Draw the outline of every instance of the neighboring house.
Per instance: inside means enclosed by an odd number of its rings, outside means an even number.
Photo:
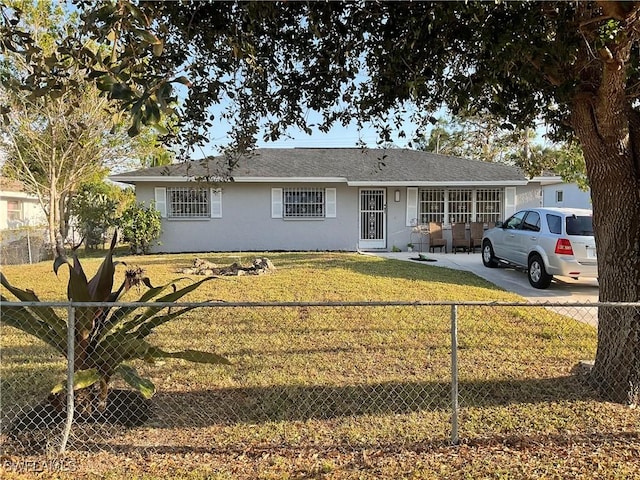
[[[136,185],[136,199],[148,205],[154,203],[163,216],[161,242],[154,250],[168,252],[297,250],[390,250],[395,246],[405,251],[415,225],[436,221],[445,225],[445,238],[451,239],[450,227],[453,222],[492,221],[503,220],[518,209],[541,205],[540,183],[530,182],[517,167],[405,149],[376,150],[353,148],[296,148],[292,149],[261,149],[241,158],[230,172],[225,167],[224,159],[219,157],[113,175],[111,180]]]
[[[542,190],[543,207],[558,207],[577,208],[592,209],[591,197],[590,190],[585,191],[580,189],[576,183],[565,183],[560,176],[550,175],[546,176],[541,176],[532,178],[532,182],[540,183]]]
[[[18,181],[9,179],[5,177],[0,177],[0,230],[15,229],[27,226],[37,226],[46,224],[46,217],[37,197],[26,193],[23,184]]]

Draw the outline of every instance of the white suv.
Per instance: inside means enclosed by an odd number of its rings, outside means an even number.
[[[482,241],[482,260],[485,267],[495,267],[502,263],[508,264],[527,269],[529,282],[533,287],[543,289],[549,286],[554,275],[572,277],[597,277],[597,256],[593,230],[591,210],[563,208],[533,208],[520,211],[495,227],[486,231]]]

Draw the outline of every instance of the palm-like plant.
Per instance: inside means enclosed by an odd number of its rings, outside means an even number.
[[[146,338],[157,327],[176,318],[195,307],[169,308],[171,302],[175,302],[214,277],[209,277],[177,290],[175,281],[165,285],[154,287],[138,268],[126,270],[124,281],[116,291],[112,291],[117,262],[112,261],[116,240],[115,235],[108,252],[94,277],[89,281],[74,250],[72,263],[62,252],[54,262],[55,273],[63,265],[69,265],[68,300],[75,302],[116,302],[121,295],[136,285],[143,284],[148,288],[141,296],[137,302],[167,303],[167,306],[150,306],[143,309],[133,306],[83,306],[75,308],[74,353],[74,386],[79,413],[89,415],[105,410],[110,381],[114,375],[118,375],[147,399],[155,393],[155,387],[150,380],[139,376],[137,372],[128,362],[138,359],[150,362],[158,358],[180,358],[189,361],[212,364],[230,364],[227,359],[214,353],[189,350],[174,352],[168,352],[149,344]],[[41,339],[66,357],[68,353],[67,336],[67,321],[61,317],[49,306],[4,306],[2,310],[2,320],[6,324]],[[16,288],[0,272],[0,283],[19,300],[25,302],[41,302],[33,291]],[[64,383],[52,389],[52,395],[58,398],[57,404],[64,404],[61,398]],[[0,296],[3,303],[8,301],[4,296]]]

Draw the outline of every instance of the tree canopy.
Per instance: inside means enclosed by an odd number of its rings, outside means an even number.
[[[82,26],[62,39],[54,55],[35,48],[30,36],[16,28],[13,19],[18,11],[3,11],[0,27],[2,49],[24,55],[31,69],[18,83],[35,95],[58,95],[78,82],[57,67],[72,60],[111,99],[116,100],[133,115],[129,134],[137,135],[142,125],[159,125],[160,116],[177,111],[181,120],[177,140],[188,146],[204,141],[214,119],[210,106],[229,100],[229,108],[221,114],[233,124],[232,148],[249,149],[260,131],[269,139],[277,138],[291,125],[308,132],[307,114],[311,109],[322,113],[322,130],[337,122],[372,122],[379,125],[383,141],[399,126],[403,110],[410,105],[417,125],[426,125],[443,104],[455,115],[467,111],[485,111],[501,119],[502,124],[526,129],[540,119],[546,122],[554,139],[577,139],[582,149],[591,190],[599,269],[600,297],[603,301],[636,302],[640,297],[640,80],[640,2],[580,1],[576,2],[151,2],[76,0]],[[629,310],[624,314],[602,306],[599,311],[599,343],[592,377],[603,396],[625,402],[640,386],[640,315]],[[184,103],[174,108],[179,89],[188,86]],[[89,39],[105,48],[96,51],[86,46]]]

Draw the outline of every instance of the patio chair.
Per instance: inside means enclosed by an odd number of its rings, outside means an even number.
[[[439,248],[441,252],[444,247],[445,253],[447,253],[447,244],[446,239],[443,238],[442,225],[439,223],[433,222],[429,222],[429,251],[434,252],[435,248]]]
[[[477,248],[482,248],[482,240],[484,232],[484,222],[471,222],[470,226],[471,248],[474,253]]]
[[[456,223],[452,225],[452,247],[453,253],[457,253],[457,249],[462,249],[468,253],[470,253],[471,245],[471,239],[466,237],[466,225],[463,221],[462,223]]]

